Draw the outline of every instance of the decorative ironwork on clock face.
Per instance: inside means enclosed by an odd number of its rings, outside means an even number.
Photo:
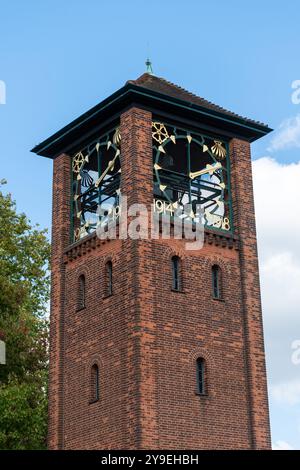
[[[94,231],[102,220],[109,214],[105,213],[113,211],[117,214],[119,204],[121,168],[120,163],[120,148],[121,136],[119,126],[92,142],[74,154],[72,160],[72,170],[73,180],[72,184],[73,206],[72,222],[73,224],[73,240],[75,241]]]
[[[155,120],[152,124],[154,187],[154,211],[161,213],[168,213],[172,216],[179,209],[188,206],[193,209],[185,215],[191,219],[195,217],[197,205],[202,209],[202,222],[208,227],[229,231],[232,227],[231,203],[229,183],[229,161],[226,143],[221,140],[174,127]]]

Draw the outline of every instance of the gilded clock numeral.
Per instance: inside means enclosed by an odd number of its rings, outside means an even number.
[[[154,212],[161,213],[159,214],[164,214],[168,213],[170,214],[174,214],[174,210],[175,208],[173,203],[168,202],[158,199],[154,199],[153,204],[154,208]]]

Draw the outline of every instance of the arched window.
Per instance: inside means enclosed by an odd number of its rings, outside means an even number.
[[[112,262],[110,261],[108,261],[105,266],[105,270],[106,286],[106,296],[108,296],[112,295],[113,292],[112,287]]]
[[[80,310],[84,308],[85,308],[85,277],[83,274],[79,276],[78,281],[78,294],[77,309]]]
[[[221,299],[221,271],[219,266],[217,265],[213,265],[212,268],[212,283],[213,297],[216,299]]]
[[[172,274],[172,290],[179,291],[181,290],[181,281],[180,262],[180,258],[177,256],[173,256],[171,260]]]
[[[196,362],[197,380],[197,393],[201,394],[205,394],[206,392],[206,388],[205,377],[206,373],[205,368],[205,361],[202,357],[198,357]]]
[[[99,368],[97,364],[93,364],[93,365],[91,369],[91,402],[95,402],[99,400]]]

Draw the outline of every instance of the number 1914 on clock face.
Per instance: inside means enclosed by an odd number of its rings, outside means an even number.
[[[191,209],[187,210],[184,208],[179,207],[177,202],[172,203],[158,199],[153,199],[153,209],[154,213],[165,215],[172,217],[177,216],[183,218],[187,218],[191,220],[200,221],[204,224],[208,221],[208,225],[214,228],[219,228],[225,230],[230,230],[230,223],[228,217],[223,217],[217,214],[207,214],[205,219],[204,213],[200,210],[195,213]]]

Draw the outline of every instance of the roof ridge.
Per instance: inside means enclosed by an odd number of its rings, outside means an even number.
[[[240,115],[223,107],[196,94],[162,77],[159,77],[146,72],[134,80],[127,80],[126,85],[130,83],[139,86],[143,86],[144,84],[147,89],[147,83],[161,83],[173,88],[174,93],[177,90],[181,94],[185,94],[186,98],[178,96],[179,99],[187,100],[188,96],[198,101],[198,105],[205,107],[209,109],[229,115],[253,124],[256,124],[266,126],[265,124],[260,121],[254,120]],[[162,93],[167,94],[167,92],[159,91]]]
[[[237,117],[241,117],[236,113],[232,111],[230,111],[223,107],[198,95],[197,94],[190,91],[162,77],[155,77],[163,81],[169,85],[173,86],[196,98],[199,98],[209,104],[217,108],[221,111],[230,112],[230,114],[231,114]],[[247,118],[242,118],[245,119],[249,119]],[[254,122],[258,122],[260,121],[256,121]]]

